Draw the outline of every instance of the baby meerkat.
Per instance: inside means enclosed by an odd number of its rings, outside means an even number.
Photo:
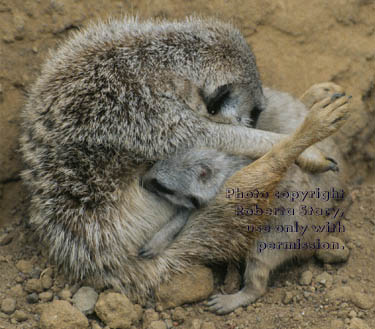
[[[230,155],[210,149],[193,149],[178,154],[165,160],[158,161],[146,174],[142,179],[142,186],[167,201],[175,207],[175,212],[170,221],[159,230],[146,245],[141,248],[138,255],[145,258],[152,258],[159,254],[169,245],[184,226],[193,211],[206,206],[211,200],[215,198],[217,193],[227,179],[237,171],[251,162],[251,160],[245,157]]]
[[[55,264],[74,280],[89,279],[96,285],[109,285],[126,293],[129,297],[139,300],[152,293],[160,283],[169,279],[173,273],[181,273],[194,263],[235,260],[245,257],[256,241],[256,236],[243,231],[247,219],[233,215],[234,202],[218,195],[208,206],[197,210],[171,245],[160,255],[152,259],[138,258],[138,251],[150,238],[150,232],[156,232],[167,223],[173,214],[174,207],[143,188],[139,182],[156,161],[167,159],[182,150],[207,148],[230,154],[257,158],[267,153],[265,157],[236,172],[225,184],[273,191],[291,163],[297,159],[300,166],[309,169],[329,169],[332,164],[315,148],[306,148],[337,130],[345,117],[347,110],[344,97],[329,105],[330,100],[317,104],[304,120],[303,128],[291,137],[278,133],[214,122],[193,109],[176,93],[166,90],[162,82],[172,76],[190,81],[199,89],[203,99],[214,99],[213,103],[225,104],[226,109],[243,105],[247,111],[264,108],[265,101],[253,54],[239,31],[232,26],[214,19],[191,18],[181,22],[153,21],[139,22],[133,19],[115,20],[94,25],[77,33],[53,53],[43,68],[41,75],[31,89],[23,114],[23,131],[20,142],[25,168],[22,178],[31,190],[30,220],[49,247],[50,257]],[[231,86],[237,96],[233,98],[231,92],[221,102],[220,97],[223,86]],[[241,302],[250,301],[248,294],[243,294]],[[222,300],[222,304],[233,307],[233,302]],[[284,137],[284,142],[267,152]],[[254,220],[261,223],[263,216]]]
[[[165,160],[158,161],[146,174],[142,179],[143,187],[170,202],[176,208],[175,213],[170,222],[160,229],[145,246],[140,249],[139,256],[147,258],[154,257],[167,247],[184,226],[193,211],[207,205],[215,196],[226,180],[237,171],[252,162],[250,158],[229,155],[215,150],[194,149],[180,153]],[[261,116],[261,128],[277,132],[282,132],[290,133],[301,123],[301,119],[306,115],[306,108],[298,101],[285,94],[266,88],[265,95],[269,105]],[[337,85],[331,84],[319,84],[303,95],[302,99],[309,97],[310,101],[329,97],[332,92],[336,91],[331,97],[332,101],[345,95]],[[223,122],[227,119],[220,112],[209,119],[219,122]],[[240,117],[241,113],[232,114],[232,118]],[[289,117],[289,125],[286,121],[285,112]],[[283,102],[285,102],[282,112],[280,109]],[[239,124],[240,119],[233,122]],[[339,170],[336,165],[333,170]],[[196,107],[197,103],[190,105]],[[290,120],[294,121],[291,126]],[[318,90],[321,94],[317,95]]]

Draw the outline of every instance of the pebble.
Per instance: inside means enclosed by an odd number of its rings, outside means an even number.
[[[353,318],[357,316],[357,313],[353,310],[351,310],[348,315],[349,315],[349,318]]]
[[[291,303],[291,302],[293,298],[293,294],[290,292],[285,292],[282,300],[283,304],[287,304]]]
[[[72,299],[74,306],[78,308],[83,314],[88,315],[93,313],[98,297],[98,295],[94,289],[90,287],[84,287],[80,288],[73,297]]]
[[[347,286],[342,286],[333,289],[327,293],[327,296],[331,301],[341,299],[348,300],[350,297],[352,293],[352,291],[351,287]]]
[[[335,319],[331,321],[330,326],[331,329],[342,329],[344,326],[344,322],[342,320],[338,319]]]
[[[140,319],[138,318],[139,314],[135,310],[134,306],[125,295],[113,292],[103,292],[99,297],[97,302],[95,306],[95,312],[98,317],[107,325],[112,328],[126,329],[131,327],[132,324]]]
[[[21,297],[25,295],[23,288],[21,284],[18,284],[14,286],[10,289],[10,294],[13,296],[17,297]]]
[[[154,321],[150,323],[149,328],[152,329],[167,329],[167,327],[164,321]]]
[[[25,279],[23,276],[19,275],[15,278],[16,283],[22,283],[26,280]]]
[[[42,329],[59,329],[63,328],[86,329],[89,327],[89,323],[87,319],[79,310],[72,306],[69,302],[61,300],[56,300],[51,303],[45,304],[42,309],[40,320],[40,325]]]
[[[41,281],[41,285],[43,288],[43,289],[47,290],[51,288],[53,284],[53,280],[52,280],[51,276],[47,275],[42,275],[40,281]]]
[[[2,301],[1,306],[1,311],[7,314],[11,314],[15,311],[16,307],[16,300],[15,300],[12,298],[6,298]]]
[[[310,285],[312,280],[313,275],[311,271],[306,271],[302,273],[300,278],[299,283],[301,285]]]
[[[201,329],[202,324],[202,320],[198,319],[193,319],[189,321],[188,326],[191,329]]]
[[[43,292],[39,294],[39,299],[40,297],[41,302],[48,302],[52,300],[53,298],[53,293],[50,291],[45,291],[47,292]]]
[[[315,255],[317,259],[325,263],[330,264],[345,262],[348,260],[350,252],[348,247],[346,246],[342,240],[336,237],[332,236],[330,236],[327,241],[331,244],[332,243],[337,243],[339,247],[338,249],[318,249]]]
[[[33,292],[40,293],[43,291],[43,288],[40,280],[38,279],[30,279],[28,280],[27,281],[25,287],[26,292],[31,293]]]
[[[21,310],[16,310],[14,314],[13,313],[13,318],[18,322],[22,322],[28,320],[29,316],[28,314]]]
[[[353,303],[353,304],[362,309],[370,309],[373,305],[374,304],[372,299],[367,295],[362,293],[357,292],[352,294],[351,300]]]
[[[65,289],[61,290],[58,294],[59,297],[64,300],[70,300],[70,299],[72,295],[70,290],[68,289]]]
[[[102,329],[102,327],[96,322],[92,322],[91,325],[91,329]]]
[[[332,285],[333,280],[332,276],[328,273],[326,272],[324,272],[320,274],[316,277],[316,282],[317,282],[323,285],[328,288],[330,288]]]
[[[158,321],[159,319],[159,314],[153,309],[146,309],[143,314],[143,328],[145,328],[146,329],[149,324],[154,321]]]
[[[201,329],[216,329],[216,327],[214,323],[212,322],[204,322],[201,327]]]
[[[33,269],[33,265],[31,261],[23,260],[21,260],[15,264],[16,267],[19,271],[27,274],[31,273]]]
[[[174,327],[173,324],[173,323],[171,319],[167,319],[166,318],[165,323],[168,329],[172,329]],[[192,329],[194,329],[193,327]]]
[[[39,299],[39,298],[38,294],[34,293],[30,293],[32,294],[27,295],[26,300],[29,304],[33,304],[38,303]]]
[[[197,266],[192,266],[190,273],[181,274],[177,274],[172,277],[171,280],[161,285],[156,294],[157,297],[162,305],[163,310],[179,306],[186,303],[192,303],[207,299],[212,294],[214,285],[212,270],[208,267],[195,265]]]
[[[349,329],[370,329],[366,322],[361,319],[357,318],[353,318],[352,320],[351,318]]]
[[[184,310],[180,307],[176,307],[172,314],[172,320],[176,321],[180,323],[184,322],[186,318],[186,314]]]

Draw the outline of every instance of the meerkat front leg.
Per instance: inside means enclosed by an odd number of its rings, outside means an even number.
[[[292,136],[288,137],[275,147],[263,157],[249,166],[242,169],[230,178],[230,183],[236,186],[236,180],[247,176],[251,177],[260,173],[266,168],[270,168],[271,172],[267,176],[270,182],[264,182],[266,186],[262,186],[262,182],[258,182],[259,189],[266,191],[274,189],[276,185],[297,156],[307,147],[312,144],[320,141],[337,131],[345,121],[348,116],[348,105],[349,97],[346,97],[341,94],[323,100],[312,107],[302,124]],[[254,245],[248,254],[244,279],[244,286],[238,293],[227,295],[223,295],[219,294],[212,297],[208,302],[209,309],[219,314],[229,313],[238,307],[249,304],[261,296],[265,291],[270,270],[274,269],[284,258],[279,255],[267,258],[262,255],[254,255]]]

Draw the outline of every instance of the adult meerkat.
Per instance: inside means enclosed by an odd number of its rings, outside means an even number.
[[[49,246],[51,259],[74,279],[92,278],[95,284],[111,285],[136,298],[144,296],[172,274],[183,271],[193,262],[239,259],[254,241],[254,236],[242,230],[247,221],[233,216],[233,201],[217,198],[212,206],[195,214],[175,241],[161,256],[150,260],[140,259],[137,252],[149,238],[151,232],[155,232],[168,221],[174,209],[140,186],[139,181],[153,163],[186,148],[206,147],[234,154],[259,157],[285,136],[279,134],[215,123],[201,116],[172,93],[166,92],[161,81],[173,75],[190,81],[200,88],[205,99],[219,94],[218,89],[227,84],[243,90],[238,99],[228,99],[235,106],[245,106],[250,110],[264,107],[264,98],[253,55],[240,33],[230,25],[214,20],[191,19],[184,22],[138,22],[133,20],[117,21],[95,25],[77,34],[52,55],[32,89],[23,114],[23,133],[21,139],[21,148],[26,166],[23,176],[32,192],[30,215],[31,221]],[[298,158],[301,165],[310,168],[332,166],[329,161],[311,151],[303,156],[299,155],[307,146],[333,132],[340,122],[331,122],[332,117],[341,118],[345,112],[344,99],[339,99],[319,113],[314,112],[306,121],[305,133],[300,132],[268,155],[265,160],[247,167],[251,172],[240,170],[247,187],[272,190],[290,162]],[[228,183],[238,184],[236,180],[230,179]],[[236,241],[231,238],[238,234]]]

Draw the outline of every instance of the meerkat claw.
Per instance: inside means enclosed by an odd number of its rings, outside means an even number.
[[[153,251],[149,249],[145,246],[141,248],[138,253],[138,257],[146,259],[151,259],[155,257],[156,256],[153,252]]]
[[[326,160],[330,161],[331,162],[329,166],[329,169],[328,170],[336,172],[339,172],[339,168],[338,164],[333,158],[327,157],[326,156]]]
[[[336,93],[331,96],[331,102],[335,101],[337,99],[342,97],[346,95],[345,91],[344,93]]]

